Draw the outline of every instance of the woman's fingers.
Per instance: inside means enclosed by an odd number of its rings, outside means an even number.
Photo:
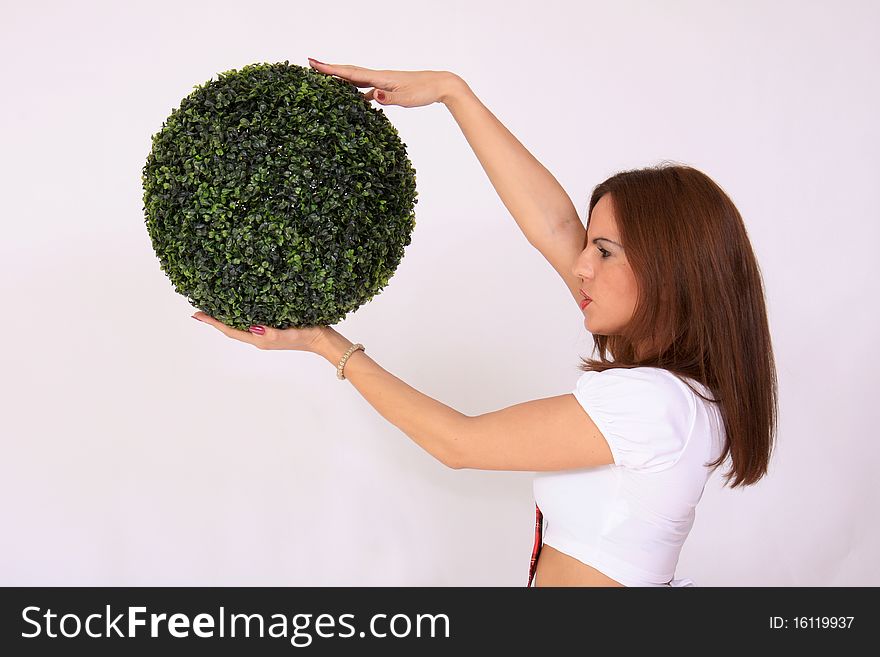
[[[426,70],[422,71],[373,70],[351,65],[343,65],[323,64],[310,58],[309,62],[313,69],[325,74],[332,75],[347,81],[357,87],[374,87],[361,95],[365,100],[375,100],[382,105],[394,105],[404,107],[417,107],[437,102],[452,79],[452,74],[446,71]],[[376,94],[385,95],[376,99]]]
[[[320,72],[336,76],[344,79],[354,84],[359,87],[370,87],[381,86],[384,81],[379,74],[380,72],[352,65],[339,65],[323,64],[309,58],[310,66]]]
[[[228,337],[258,346],[254,335],[248,331],[239,330],[231,327],[202,312],[197,312],[191,317],[210,325],[221,332]]]

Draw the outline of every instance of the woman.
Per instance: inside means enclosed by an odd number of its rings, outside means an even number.
[[[450,468],[535,471],[536,535],[527,584],[546,586],[647,586],[694,585],[690,579],[674,579],[675,566],[708,477],[729,456],[732,468],[724,475],[731,488],[753,484],[766,474],[775,433],[777,396],[775,371],[760,273],[740,215],[726,194],[705,174],[686,166],[661,166],[618,173],[594,188],[585,229],[564,189],[479,100],[462,78],[449,72],[376,70],[310,61],[313,69],[370,89],[363,98],[408,108],[443,102],[451,112],[504,203],[531,244],[552,264],[583,311],[599,359],[581,361],[582,374],[571,394],[529,401],[475,417],[467,416],[423,394],[392,375],[330,326],[280,330],[253,326],[250,333],[232,329],[200,312],[193,316],[261,349],[312,350],[337,367],[338,378],[347,378],[378,412]]]

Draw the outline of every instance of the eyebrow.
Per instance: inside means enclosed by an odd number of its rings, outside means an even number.
[[[621,248],[623,248],[621,245],[614,241],[607,238],[601,237],[597,238],[594,238],[591,242],[595,244],[599,241],[606,241],[616,245],[617,246]]]

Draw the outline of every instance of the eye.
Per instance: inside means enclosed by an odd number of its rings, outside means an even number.
[[[601,247],[596,246],[598,247],[597,248],[602,254],[601,258],[602,257],[603,259],[608,257],[612,254],[606,250]]]

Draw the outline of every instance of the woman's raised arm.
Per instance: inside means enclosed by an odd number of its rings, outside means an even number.
[[[571,199],[556,179],[493,114],[480,100],[463,79],[456,76],[442,100],[452,114],[487,174],[496,191],[530,244],[541,250],[557,239],[557,235],[573,221],[583,227]]]

